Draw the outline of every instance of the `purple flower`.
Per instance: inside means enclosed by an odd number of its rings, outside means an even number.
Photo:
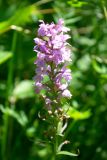
[[[71,98],[72,95],[71,95],[70,91],[66,89],[66,91],[65,89],[62,93],[62,96],[69,98]]]
[[[61,90],[65,90],[68,86],[68,84],[66,83],[64,84],[60,84],[59,89]]]
[[[62,97],[69,98],[72,96],[69,90],[68,89],[69,82],[70,82],[72,78],[71,75],[71,71],[67,66],[71,60],[71,51],[69,47],[68,46],[67,39],[71,38],[70,37],[67,33],[69,30],[70,29],[64,26],[64,21],[61,19],[60,18],[57,24],[54,24],[53,22],[50,24],[46,24],[42,21],[40,21],[41,23],[39,26],[38,33],[38,37],[34,39],[35,44],[37,44],[34,47],[34,51],[37,52],[37,58],[34,64],[36,64],[36,75],[34,78],[36,90],[36,92],[41,94],[42,89],[43,90],[47,91],[44,93],[46,94],[45,99],[45,104],[52,107],[51,105],[55,102],[56,102],[58,106],[60,102]],[[59,99],[60,96],[60,101]]]

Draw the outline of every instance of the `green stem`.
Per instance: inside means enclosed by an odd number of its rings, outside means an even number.
[[[9,158],[11,154],[9,147],[10,149],[10,143],[11,139],[10,138],[12,137],[9,137],[8,132],[9,130],[9,133],[12,133],[12,126],[11,122],[13,122],[9,119],[12,117],[7,116],[9,115],[4,113],[3,117],[4,123],[4,127],[2,141],[2,160],[9,160]],[[11,51],[13,55],[10,61],[9,60],[9,64],[8,68],[9,68],[7,80],[7,87],[6,102],[6,107],[9,107],[9,103],[8,99],[10,95],[11,96],[13,88],[13,82],[14,68],[15,52],[17,37],[17,33],[15,30],[13,34],[12,46]]]
[[[57,141],[55,136],[55,139],[53,143],[53,148],[52,146],[53,150],[52,160],[56,160],[57,148]]]
[[[7,147],[7,141],[8,127],[8,118],[9,118],[7,114],[4,114],[3,117],[4,123],[4,127],[2,141],[2,159],[4,160],[8,160],[7,149],[6,145]]]
[[[58,137],[57,133],[58,121],[56,119],[55,124],[56,131],[53,144],[53,153],[52,160],[56,160],[57,156],[58,144]]]
[[[13,82],[14,72],[14,68],[15,56],[15,52],[17,37],[17,31],[14,31],[12,43],[12,46],[11,51],[13,55],[9,63],[9,69],[7,81],[7,99],[8,97],[9,95],[10,97],[13,87]]]

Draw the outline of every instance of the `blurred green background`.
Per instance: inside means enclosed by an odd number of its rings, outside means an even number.
[[[33,40],[37,35],[37,29],[39,24],[38,20],[43,19],[44,21],[49,23],[53,21],[56,23],[60,17],[65,20],[65,25],[71,29],[70,34],[72,38],[68,41],[72,46],[72,62],[71,67],[73,79],[70,88],[73,96],[69,103],[72,107],[70,113],[71,116],[66,134],[67,139],[71,141],[70,145],[65,145],[65,149],[72,151],[80,150],[80,154],[78,158],[65,156],[57,158],[59,159],[68,160],[72,159],[81,160],[107,160],[107,0],[85,0],[81,1],[77,0],[39,0],[41,1],[33,0],[0,0],[0,160],[51,160],[51,156],[52,152],[50,148],[44,144],[41,140],[44,140],[44,132],[46,129],[46,124],[42,120],[38,118],[38,112],[42,110],[43,102],[34,92],[33,87],[33,82],[32,77],[34,76],[35,72],[34,60],[36,59],[36,55],[33,51],[34,44]]]

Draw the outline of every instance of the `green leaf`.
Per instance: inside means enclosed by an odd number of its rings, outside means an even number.
[[[62,136],[63,136],[62,132],[63,122],[61,121],[59,121],[57,131],[57,135]]]
[[[107,74],[103,74],[102,73],[101,78],[106,79],[107,79]]]
[[[0,51],[0,66],[3,62],[4,63],[9,59],[12,57],[12,53],[8,51]]]
[[[43,81],[43,83],[48,83],[50,80],[49,76],[47,75],[45,75]]]
[[[89,4],[87,2],[75,0],[71,0],[73,1],[68,1],[68,4],[72,6],[72,7],[76,7],[79,8],[83,6],[84,5]]]
[[[80,36],[78,40],[78,43],[81,45],[87,46],[91,47],[91,46],[95,45],[96,41],[95,39],[91,39],[87,37],[83,36]]]
[[[33,127],[28,128],[26,131],[26,133],[28,137],[33,137],[35,133],[36,128],[32,126]]]
[[[79,155],[77,154],[66,151],[61,151],[56,154],[58,155],[66,155],[71,156],[75,156],[75,157]]]
[[[65,24],[67,25],[75,23],[81,20],[81,17],[79,15],[78,17],[72,18],[65,20]]]
[[[63,106],[64,109],[69,117],[74,119],[75,120],[81,120],[89,118],[91,115],[91,114],[90,110],[89,110],[82,112],[81,112],[70,106],[68,105],[70,104],[67,104]]]
[[[83,71],[87,71],[89,68],[91,63],[91,59],[89,55],[87,54],[83,56],[82,57],[82,58],[78,60],[77,64],[78,68],[82,70]]]
[[[4,108],[1,104],[0,107],[0,111],[1,109],[2,113],[7,114],[7,115],[12,117],[17,120],[17,121],[21,126],[25,126],[26,125],[28,121],[27,117],[23,111],[21,111],[18,113],[14,110],[8,107]]]
[[[95,71],[99,73],[102,73],[101,65],[100,67],[97,62],[94,60],[93,60],[92,64]]]
[[[10,30],[12,25],[23,25],[27,23],[28,22],[32,21],[32,17],[31,19],[32,13],[34,15],[38,13],[37,10],[36,6],[34,5],[30,5],[22,8],[17,9],[16,12],[12,15],[13,16],[8,19],[8,20],[1,22],[0,23],[0,34],[1,34],[9,30]]]
[[[89,118],[91,114],[89,110],[82,112],[78,111],[75,109],[70,107],[70,108],[67,113],[69,116],[75,120],[81,120]]]
[[[25,81],[21,81],[18,85],[17,84],[14,90],[13,91],[13,97],[15,97],[17,99],[23,99],[27,98],[34,97],[35,93],[34,95],[33,84],[34,83],[30,80],[23,80]]]

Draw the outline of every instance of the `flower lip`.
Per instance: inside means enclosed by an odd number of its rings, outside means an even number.
[[[63,97],[71,98],[72,96],[69,90],[67,89],[63,91],[62,94]]]

